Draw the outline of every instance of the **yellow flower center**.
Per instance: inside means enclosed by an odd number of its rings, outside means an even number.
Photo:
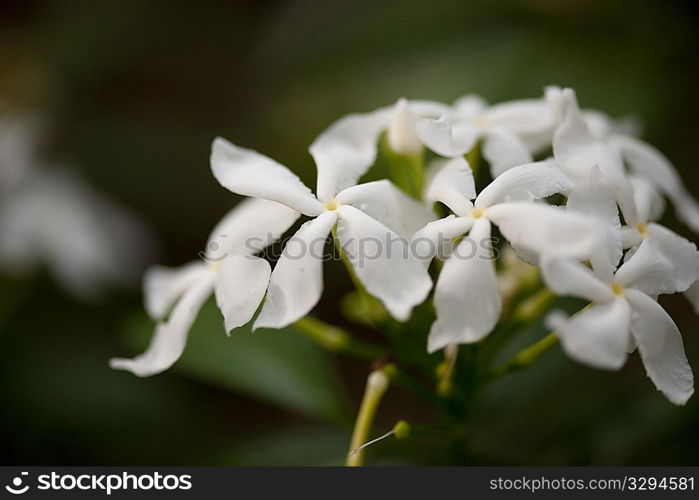
[[[618,297],[620,297],[624,295],[624,287],[620,284],[614,281],[611,285],[611,289],[613,294]]]
[[[334,199],[329,201],[324,204],[324,209],[327,211],[334,211],[338,209],[339,207],[339,203]]]
[[[636,227],[637,231],[644,237],[647,236],[648,232],[648,229],[645,223],[641,222],[639,222]]]
[[[488,121],[485,117],[481,116],[478,116],[473,120],[473,124],[477,127],[484,129],[488,128]]]
[[[486,212],[487,211],[483,208],[477,208],[472,210],[470,216],[475,219],[478,219],[484,216]]]
[[[222,259],[218,261],[209,262],[208,269],[211,272],[216,272],[220,269],[222,264]]]

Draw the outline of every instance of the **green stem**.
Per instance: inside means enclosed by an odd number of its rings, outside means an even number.
[[[526,324],[531,324],[538,320],[556,299],[556,295],[548,289],[544,288],[538,292],[522,301],[521,303],[517,305],[513,312],[513,320]]]
[[[421,201],[424,187],[424,151],[420,151],[422,152],[405,156],[405,161],[409,169],[409,172],[412,189],[412,193],[415,198]]]
[[[484,376],[484,382],[495,380],[528,367],[532,364],[553,347],[558,344],[559,339],[555,332],[551,332],[541,339],[518,353],[508,362],[496,368]]]
[[[513,310],[505,316],[498,328],[487,338],[487,342],[483,345],[483,349],[479,356],[479,363],[482,366],[488,366],[515,333],[537,321],[548,309],[557,297],[547,289],[542,289],[530,296],[525,298],[515,305]]]
[[[346,462],[346,466],[360,466],[364,464],[364,450],[359,449],[367,440],[379,405],[389,385],[389,380],[387,376],[381,369],[373,371],[369,374],[364,394],[355,424],[350,444],[349,453]]]
[[[458,354],[458,344],[448,344],[444,350],[445,359],[438,367],[439,376],[437,386],[437,393],[443,397],[448,397],[451,393],[453,389],[453,380],[452,380]]]
[[[386,351],[379,346],[355,339],[352,335],[345,330],[336,326],[326,323],[316,318],[306,316],[293,324],[293,327],[322,347],[330,351],[344,353],[360,358],[370,360],[374,360],[385,355]]]
[[[481,142],[479,139],[473,147],[464,157],[468,163],[473,173],[474,179],[478,174],[480,166],[481,152]]]
[[[386,159],[388,163],[388,167],[391,180],[400,188],[408,194],[421,201],[424,184],[424,173],[425,153],[424,148],[418,152],[412,153],[399,153],[393,150],[386,134],[380,139],[380,147],[382,154]]]

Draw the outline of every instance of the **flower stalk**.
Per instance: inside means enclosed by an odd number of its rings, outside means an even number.
[[[293,324],[294,328],[303,334],[311,340],[328,351],[342,353],[369,360],[373,360],[381,357],[385,355],[385,351],[379,346],[356,339],[350,333],[343,329],[338,327],[324,322],[316,318],[306,316]]]
[[[438,367],[437,371],[439,379],[438,378],[437,391],[438,395],[442,397],[448,397],[451,393],[453,389],[453,376],[458,355],[458,344],[449,344],[444,350],[445,359]]]
[[[355,424],[350,444],[349,451],[346,462],[346,466],[360,466],[364,464],[364,452],[361,446],[366,442],[372,426],[379,405],[389,385],[389,378],[382,368],[371,372],[368,378],[364,394]]]
[[[558,336],[555,332],[551,332],[541,339],[518,353],[508,362],[496,368],[484,377],[484,382],[496,380],[512,373],[519,371],[528,367],[536,361],[553,347],[558,344],[559,340]]]

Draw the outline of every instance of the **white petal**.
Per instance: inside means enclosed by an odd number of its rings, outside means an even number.
[[[407,320],[413,307],[423,302],[432,286],[431,280],[424,266],[411,254],[408,240],[398,235],[368,215],[350,205],[343,205],[338,210],[337,236],[343,249],[351,262],[357,276],[369,293],[380,299],[391,315],[401,321]]]
[[[198,281],[208,272],[206,266],[203,262],[193,262],[178,268],[171,268],[160,266],[153,266],[146,271],[143,282],[144,301],[146,310],[152,319],[163,319],[181,295]]]
[[[613,191],[627,222],[636,224],[637,216],[630,185],[626,177],[621,158],[614,149],[602,141],[593,137],[588,128],[581,114],[574,93],[567,88],[566,110],[563,122],[555,132],[553,140],[553,148],[555,159],[566,174],[573,180],[580,180],[589,178],[590,171],[593,167],[597,166]]]
[[[674,288],[677,291],[684,291],[690,287],[699,277],[699,253],[695,244],[665,227],[655,223],[650,223],[647,227],[648,234],[647,238],[652,242],[654,247],[671,263]]]
[[[638,176],[629,176],[633,192],[634,199],[638,214],[639,221],[644,222],[654,221],[660,218],[664,212],[665,202],[654,184],[646,178]]]
[[[558,326],[557,332],[561,340],[563,348],[567,355],[580,362],[601,369],[617,370],[623,366],[626,360],[629,341],[630,307],[626,300],[614,299],[612,301],[592,306],[580,312]]]
[[[565,259],[557,258],[544,258],[541,264],[542,277],[546,286],[559,296],[574,296],[587,299],[592,302],[610,302],[614,297],[610,287],[595,276],[590,269],[582,264]]]
[[[228,254],[254,254],[264,249],[283,235],[300,216],[299,212],[279,203],[259,198],[249,198],[238,203],[215,227],[210,235],[203,258],[210,262],[220,261]]]
[[[481,97],[475,94],[469,94],[461,97],[455,101],[453,106],[455,114],[461,119],[470,120],[480,116],[483,114],[488,106],[487,102]]]
[[[408,101],[411,112],[418,118],[437,118],[451,113],[451,107],[441,102],[428,100],[421,100],[412,100]]]
[[[621,231],[622,231],[622,247],[625,249],[631,249],[638,246],[643,241],[643,237],[636,228],[623,227]],[[628,251],[623,259],[628,260],[632,255]]]
[[[665,193],[672,203],[679,218],[695,231],[699,231],[699,204],[686,190],[676,170],[667,158],[659,151],[648,143],[632,137],[618,135],[613,138],[611,143],[620,151],[632,171],[636,174],[647,178],[654,182]]]
[[[520,139],[532,153],[540,153],[550,148],[552,143],[553,133],[562,120],[566,100],[563,89],[557,86],[546,86],[544,93],[544,98],[539,100],[544,103],[545,107],[542,111],[538,119],[526,124],[523,132],[517,133]],[[531,124],[536,124],[535,128]]]
[[[360,114],[352,114],[341,118],[315,139],[309,149],[317,167],[318,176],[317,187],[317,194],[319,199],[326,202],[334,198],[336,194],[346,188],[356,184],[360,177],[366,172],[376,159],[379,135],[388,127],[391,112],[385,109],[381,109],[370,113]]]
[[[623,285],[639,289],[650,295],[670,294],[687,290],[699,277],[699,256],[695,245],[687,240],[667,229],[652,222],[648,227],[648,234],[632,257],[623,264],[616,273],[616,280]]]
[[[448,217],[435,221],[429,223],[413,235],[411,239],[411,250],[416,258],[428,265],[434,257],[444,260],[448,252],[451,248],[451,241],[456,238],[465,234],[471,229],[474,219],[470,217],[460,217],[448,216]]]
[[[490,128],[485,136],[483,144],[483,156],[489,164],[492,177],[497,177],[510,168],[532,162],[532,157],[529,151],[523,142],[513,133],[503,128]]]
[[[282,203],[297,211],[310,216],[318,215],[323,209],[322,204],[314,197],[309,188],[302,183],[299,178],[286,167],[269,158],[254,151],[236,146],[222,138],[216,138],[212,144],[211,165],[213,174],[222,186],[237,194],[254,197],[263,198]]]
[[[514,245],[523,247],[538,254],[572,258],[578,260],[590,259],[600,248],[600,231],[595,219],[585,215],[566,211],[557,207],[539,203],[505,203],[486,208],[486,216],[498,226],[504,237]]]
[[[487,110],[484,114],[485,119],[490,126],[505,129],[514,134],[534,134],[551,129],[555,124],[555,114],[550,104],[544,99],[519,99],[494,105]]]
[[[490,333],[497,323],[501,310],[501,299],[498,288],[493,257],[490,246],[490,223],[484,218],[476,220],[468,237],[463,239],[452,256],[445,262],[435,286],[434,303],[436,311],[436,319],[431,328],[428,340],[428,352],[435,352],[449,344],[477,342]]]
[[[699,314],[699,281],[697,281],[685,292],[685,296],[692,306],[696,314]]]
[[[394,152],[401,154],[409,154],[421,152],[423,146],[421,141],[417,134],[416,129],[417,118],[410,108],[408,101],[404,99],[400,99],[396,104],[390,122],[388,130],[388,141],[391,148]]]
[[[399,234],[406,237],[411,235],[430,221],[435,219],[435,214],[425,206],[405,193],[388,180],[381,180],[362,184],[348,188],[338,194],[336,200],[341,205],[351,205],[361,210]]]
[[[565,89],[566,99],[564,117],[563,121],[556,131],[553,140],[553,146],[554,156],[561,166],[571,177],[583,179],[588,177],[589,170],[596,164],[605,175],[611,170],[623,171],[623,166],[618,155],[602,141],[594,137],[590,132],[578,106],[575,94],[569,89]]]
[[[224,317],[226,333],[245,324],[251,319],[264,297],[269,282],[271,270],[269,263],[263,259],[248,255],[230,255],[223,260],[217,272],[217,277],[214,283],[216,302]]]
[[[116,369],[127,370],[140,377],[150,376],[164,371],[173,365],[181,356],[186,344],[189,331],[201,307],[211,293],[215,273],[206,273],[208,274],[191,286],[182,296],[175,306],[171,316],[167,322],[158,324],[153,338],[147,350],[140,355],[132,359],[116,358],[111,359],[109,363],[110,367]]]
[[[595,273],[606,281],[610,281],[623,254],[623,237],[616,200],[608,185],[602,178],[598,168],[594,167],[591,172],[591,177],[577,183],[569,193],[566,208],[572,212],[588,215],[597,219],[599,224],[601,249],[593,255],[592,263]]]
[[[581,111],[584,120],[590,133],[594,138],[605,140],[609,138],[614,128],[613,120],[606,114],[600,111],[592,109],[586,109]]]
[[[271,275],[268,291],[263,307],[254,325],[254,329],[263,327],[272,328],[283,328],[303,317],[316,305],[321,296],[323,288],[323,280],[322,265],[325,258],[325,245],[328,236],[337,219],[336,212],[324,212],[316,218],[303,224],[293,237],[286,243],[282,255],[276,264]]]
[[[566,205],[568,210],[598,217],[601,222],[612,227],[619,229],[620,225],[619,213],[616,202],[608,184],[601,177],[601,173],[597,167],[591,168],[591,174],[588,178],[576,183],[569,192]]]
[[[432,202],[440,202],[446,205],[457,215],[466,216],[471,211],[472,205],[469,200],[475,199],[476,195],[473,173],[467,161],[462,157],[458,157],[451,160],[445,161],[436,167],[436,171],[429,184],[426,190],[425,198]]]
[[[543,198],[570,189],[572,184],[559,168],[549,161],[543,161],[515,167],[508,170],[493,180],[488,186],[483,189],[476,199],[475,204],[476,208],[484,208],[499,203],[505,202],[528,201]]]
[[[29,266],[42,260],[65,288],[83,300],[93,300],[101,295],[109,284],[126,284],[139,279],[150,249],[151,240],[149,232],[127,210],[95,191],[71,170],[53,166],[32,173],[15,192],[3,199],[0,217],[0,261],[7,260],[12,272],[15,265]]]
[[[673,403],[679,405],[684,405],[694,392],[693,383],[693,374],[686,357],[681,336],[673,320],[657,302],[643,293],[633,290],[627,290],[626,295],[628,300],[632,307],[631,330],[648,375],[658,389]]]
[[[462,156],[472,149],[482,134],[482,130],[467,121],[452,120],[451,118],[445,115],[437,119],[429,118],[423,118],[417,121],[416,127],[416,131],[420,139],[428,149],[442,156],[450,158]]]

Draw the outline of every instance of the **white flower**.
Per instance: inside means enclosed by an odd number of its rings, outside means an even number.
[[[398,153],[407,154],[419,153],[424,148],[424,140],[419,136],[417,125],[419,120],[430,116],[437,117],[449,112],[449,107],[443,104],[429,101],[411,101],[401,98],[394,106],[390,113],[390,120],[388,123],[388,138],[389,144],[392,150]]]
[[[593,136],[585,120],[578,107],[576,96],[572,89],[563,89],[561,98],[564,111],[564,117],[562,122],[555,132],[552,143],[555,161],[573,183],[583,182],[590,178],[593,169],[597,169],[613,193],[615,199],[627,220],[636,220],[637,216],[631,186],[627,177],[622,160],[617,151],[602,140]]]
[[[623,228],[623,248],[630,248],[632,253],[644,242],[658,254],[657,258],[667,260],[668,266],[673,275],[675,283],[673,287],[674,291],[686,291],[699,277],[699,253],[695,244],[665,227],[653,221],[661,216],[664,205],[663,200],[656,190],[656,186],[645,178],[632,176],[630,180],[633,188],[634,199],[636,206],[637,220],[627,220],[627,227]]]
[[[634,175],[642,177],[652,182],[672,203],[679,219],[696,232],[699,232],[699,203],[689,194],[675,168],[665,155],[656,148],[637,137],[638,125],[628,120],[616,123],[600,112],[588,110],[581,114],[590,132],[597,140],[606,144],[613,149],[619,158],[623,160],[626,165]]]
[[[627,260],[617,269],[622,256],[622,229],[614,196],[596,166],[587,180],[579,182],[570,192],[567,205],[569,211],[595,217],[604,235],[602,251],[594,253],[591,259],[592,269],[570,260],[544,255],[541,265],[544,282],[554,292],[561,295],[572,295],[590,300],[593,304],[570,319],[558,319],[551,322],[561,339],[564,350],[572,358],[599,368],[618,369],[625,363],[627,352],[633,351],[637,344],[649,376],[660,390],[675,404],[684,404],[693,391],[693,378],[685,356],[680,335],[672,320],[655,301],[656,295],[674,293],[685,290],[699,275],[699,256],[694,245],[657,224],[650,224],[643,229],[644,235],[637,248],[627,253]],[[652,212],[652,191],[645,190],[648,184],[641,182],[634,191],[636,212],[642,216]]]
[[[669,293],[672,283],[666,263],[659,261],[656,253],[643,243],[634,255],[618,269],[611,279],[605,279],[582,264],[559,258],[545,258],[542,263],[542,276],[547,286],[558,295],[570,295],[590,300],[591,305],[567,320],[557,320],[554,326],[561,339],[564,350],[573,359],[598,368],[615,370],[624,365],[628,353],[637,346],[648,375],[659,390],[674,404],[685,404],[693,392],[693,375],[685,354],[681,336],[673,320],[656,301],[653,297],[661,293]]]
[[[224,217],[214,229],[207,244],[207,250],[215,253],[207,257],[208,261],[197,261],[175,269],[156,266],[147,271],[144,280],[144,292],[146,309],[152,318],[161,321],[157,326],[151,344],[145,352],[132,359],[115,358],[109,361],[112,368],[127,370],[139,376],[149,376],[166,370],[178,360],[184,350],[189,331],[200,309],[212,292],[223,315],[226,333],[245,324],[252,318],[263,298],[269,282],[271,268],[267,261],[254,255],[279,238],[299,217],[299,213],[281,204],[261,199],[247,199],[239,204]],[[163,321],[170,311],[169,318]]]
[[[94,190],[72,169],[56,165],[46,165],[41,162],[39,147],[42,137],[43,123],[37,115],[3,115],[0,119],[0,271],[10,275],[23,275],[44,264],[60,284],[69,292],[83,300],[93,300],[100,297],[109,285],[124,285],[136,281],[151,252],[152,243],[150,235],[140,223],[125,209]]]
[[[586,216],[567,212],[560,208],[532,201],[569,189],[571,182],[550,162],[541,162],[512,168],[498,177],[476,197],[471,170],[463,157],[448,161],[434,177],[427,191],[428,200],[444,202],[455,215],[428,224],[413,236],[413,242],[422,256],[431,251],[427,260],[432,257],[442,239],[450,240],[468,233],[455,249],[453,255],[445,262],[436,284],[434,302],[437,318],[430,331],[427,351],[433,352],[453,343],[467,343],[479,341],[493,329],[500,315],[501,302],[489,239],[491,234],[491,223],[496,224],[502,233],[513,245],[538,254],[552,252],[578,259],[588,258],[598,245],[598,231],[594,220]],[[473,205],[469,200],[475,198]]]
[[[627,255],[628,259],[642,241],[647,241],[647,246],[657,254],[656,258],[668,262],[668,272],[672,272],[675,280],[672,290],[685,291],[699,276],[699,255],[694,244],[653,221],[662,215],[664,203],[653,183],[643,177],[626,174],[619,152],[593,133],[578,106],[574,92],[567,88],[563,94],[566,108],[563,122],[554,135],[553,146],[555,158],[559,167],[577,184],[571,191],[568,201],[568,209],[598,216],[607,234],[606,263],[595,257],[592,263],[597,272],[609,277],[616,267],[622,254],[622,249],[633,249]],[[616,203],[620,207],[627,226],[621,231]],[[598,122],[597,129],[604,129]]]
[[[460,99],[451,107],[441,103],[432,101],[399,99],[395,105],[378,109],[370,113],[349,115],[340,120],[321,135],[311,148],[312,153],[318,145],[333,155],[337,152],[328,146],[341,144],[342,157],[352,156],[355,164],[368,168],[376,157],[379,135],[386,131],[390,147],[397,153],[406,154],[419,153],[425,147],[442,156],[449,158],[462,156],[473,148],[479,139],[483,139],[483,155],[489,161],[494,177],[508,168],[532,161],[532,152],[538,152],[549,145],[554,130],[560,120],[562,107],[561,90],[555,87],[548,87],[544,98],[515,100],[490,107],[479,97],[467,96]]]
[[[425,143],[418,134],[417,125],[419,120],[428,117],[435,118],[450,113],[450,107],[439,102],[420,100],[409,100],[401,98],[393,105],[365,113],[350,114],[338,120],[319,136],[310,147],[310,151],[319,167],[318,197],[322,199],[333,195],[320,190],[326,186],[319,176],[333,176],[341,182],[334,187],[335,193],[357,182],[358,177],[355,172],[364,172],[373,164],[377,154],[379,137],[383,132],[387,132],[388,144],[394,152],[401,154],[412,154],[421,152]]]
[[[543,99],[526,99],[511,101],[489,107],[479,96],[466,96],[456,101],[451,111],[436,119],[424,118],[417,123],[417,134],[429,149],[445,157],[451,158],[462,156],[473,148],[479,139],[483,141],[482,154],[490,165],[492,177],[496,177],[509,168],[532,161],[532,152],[537,152],[550,143],[551,136],[560,119],[560,89],[549,87]]]
[[[568,210],[596,216],[605,234],[603,241],[604,247],[599,253],[594,254],[591,261],[598,275],[610,279],[620,260],[624,249],[630,249],[626,254],[627,261],[642,243],[646,246],[646,251],[654,253],[658,262],[663,262],[671,280],[668,291],[662,293],[673,293],[687,290],[699,277],[699,252],[694,244],[665,227],[652,221],[661,215],[664,204],[653,184],[643,178],[631,176],[630,181],[632,187],[635,219],[627,220],[628,225],[621,227],[618,211],[613,195],[596,166],[591,171],[590,178],[575,185],[569,194],[567,206]]]
[[[345,118],[330,128],[334,132],[344,126],[346,134],[324,133],[310,148],[318,169],[318,198],[286,167],[254,151],[238,147],[220,138],[214,141],[211,160],[212,171],[220,184],[235,193],[278,201],[313,219],[305,223],[288,243],[274,269],[263,308],[254,326],[280,328],[297,320],[309,312],[319,300],[323,289],[322,270],[323,246],[332,228],[337,224],[337,238],[352,263],[356,275],[368,292],[379,298],[394,317],[405,321],[414,306],[422,302],[431,288],[431,281],[424,267],[410,256],[407,241],[400,235],[409,235],[432,217],[426,210],[387,181],[379,181],[353,186],[370,165],[366,161],[371,154],[353,156],[351,144],[367,145],[365,140],[357,137],[354,118]],[[372,243],[372,258],[364,258],[363,244]]]
[[[71,170],[53,167],[33,170],[15,188],[0,201],[0,267],[6,274],[24,274],[44,264],[65,289],[83,300],[93,300],[100,297],[108,285],[125,285],[138,277],[151,250],[150,235],[129,212],[120,206],[96,192]]]

